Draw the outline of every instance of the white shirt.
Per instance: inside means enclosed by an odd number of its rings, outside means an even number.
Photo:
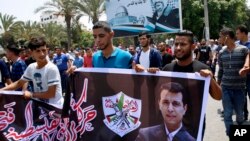
[[[150,50],[149,48],[146,52],[142,51],[141,50],[141,54],[139,60],[140,64],[146,69],[148,69],[150,64],[149,56],[150,52]]]
[[[169,132],[165,124],[163,125],[165,125],[165,129],[167,137],[168,137],[168,141],[172,141],[174,137],[182,127],[182,122],[180,126],[177,130],[176,130],[170,133]]]
[[[45,102],[54,106],[61,109],[63,108],[64,99],[62,95],[61,82],[59,71],[56,65],[49,61],[48,62],[43,68],[37,69],[37,64],[36,62],[29,65],[25,71],[21,79],[22,79],[26,81],[32,81],[33,83],[34,92],[44,92],[48,91],[49,86],[57,85],[56,86],[56,92],[55,97],[48,99],[35,99]]]

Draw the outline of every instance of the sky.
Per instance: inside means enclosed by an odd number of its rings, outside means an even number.
[[[37,8],[44,5],[45,1],[46,2],[50,0],[0,0],[0,13],[16,16],[16,20],[27,21],[29,20],[34,21],[40,21],[40,18],[41,12],[37,13],[34,12],[36,8]],[[87,29],[91,29],[93,25],[91,24],[93,23],[89,23],[88,17],[84,17],[81,19],[81,23],[83,23],[86,27],[87,25]],[[105,17],[102,17],[102,20],[105,20]]]
[[[45,2],[46,2],[50,0],[0,0],[0,12],[4,14],[13,15],[18,19],[16,20],[27,21],[29,20],[34,21],[40,21],[40,14],[42,13],[36,13],[35,15],[34,10],[38,7],[43,6]],[[87,29],[91,29],[93,25],[92,24],[88,22],[88,18],[86,17],[85,17],[81,19],[81,21],[86,27],[87,25]],[[248,1],[248,6],[250,6],[250,0],[246,0]],[[104,20],[107,18],[104,16],[103,15],[102,20]]]

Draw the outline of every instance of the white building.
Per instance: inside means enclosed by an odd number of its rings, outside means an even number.
[[[54,22],[60,25],[66,26],[65,20],[64,16],[60,15],[61,14],[52,13],[48,14],[50,13],[42,13],[40,17],[41,22],[42,24],[46,24],[52,22]]]
[[[42,13],[40,17],[40,18],[42,24],[46,24],[52,22],[56,23],[65,27],[66,27],[66,24],[64,16],[56,13],[49,13],[51,14],[46,13]],[[87,27],[80,21],[81,25],[81,29],[85,29],[86,31]]]

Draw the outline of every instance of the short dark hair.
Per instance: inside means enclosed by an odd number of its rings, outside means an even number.
[[[220,30],[220,33],[225,36],[229,36],[231,39],[235,39],[235,35],[234,31],[230,28],[224,27],[224,28]]]
[[[13,52],[17,57],[22,50],[20,49],[22,48],[20,48],[15,44],[9,44],[8,46],[7,44],[7,49],[12,52]]]
[[[36,38],[31,38],[28,44],[28,48],[31,48],[29,49],[34,50],[42,46],[45,46],[46,44],[45,38],[43,37],[34,37]]]
[[[93,50],[89,47],[87,47],[86,46],[85,51],[90,51],[88,50],[92,51]]]
[[[193,44],[194,42],[194,35],[192,31],[187,30],[183,30],[175,34],[177,36],[187,36],[189,38],[189,42]]]
[[[187,103],[187,98],[188,100],[186,92],[184,88],[181,84],[174,82],[167,82],[169,83],[164,83],[160,86],[160,90],[159,101],[161,98],[161,93],[163,90],[167,90],[172,93],[176,93],[176,94],[180,92],[182,95],[182,101],[185,106]]]
[[[239,25],[236,29],[236,30],[240,30],[240,32],[242,32],[246,34],[247,36],[248,34],[248,30],[246,26],[244,25]]]
[[[151,38],[151,36],[147,31],[143,31],[139,33],[138,36],[139,37],[144,36],[142,35],[146,35],[147,38]]]
[[[108,32],[112,32],[112,30],[109,24],[107,23],[109,22],[103,21],[99,21],[95,23],[92,29],[94,29],[103,28],[104,30],[104,31]]]
[[[154,3],[154,7],[156,7],[156,4],[159,3],[161,3],[164,7],[164,5],[163,1],[158,1]]]

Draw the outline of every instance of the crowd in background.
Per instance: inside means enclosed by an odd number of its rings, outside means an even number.
[[[237,45],[242,45],[250,49],[250,42],[248,38],[248,29],[244,26],[240,26],[235,30],[236,36],[232,35],[226,31],[224,35],[223,31],[219,39],[211,39],[207,41],[204,39],[194,43],[196,48],[192,51],[193,60],[197,60],[202,63],[207,65],[212,71],[216,78],[221,84],[221,80],[224,85],[227,85],[225,81],[228,78],[223,78],[221,75],[225,73],[226,68],[218,68],[221,67],[225,67],[225,63],[223,58],[218,58],[220,52],[225,54],[226,43],[229,38],[233,41],[232,44],[235,44],[236,48],[241,48]],[[176,60],[174,51],[175,45],[174,43],[162,41],[157,43],[148,45],[147,38],[150,38],[150,35],[142,33],[139,37],[140,46],[131,45],[125,46],[121,44],[117,45],[117,49],[118,48],[125,51],[131,55],[133,64],[136,64],[136,67],[130,66],[131,69],[134,68],[138,71],[144,71],[144,69],[152,68],[156,68],[161,71],[166,65]],[[55,47],[54,49],[49,49],[47,59],[52,62],[56,65],[59,71],[61,78],[62,91],[64,95],[65,93],[67,82],[67,77],[69,77],[72,66],[79,68],[84,68],[95,67],[95,64],[93,64],[93,56],[98,50],[98,45],[96,50],[90,47],[82,48],[73,48],[68,51],[63,48],[59,47]],[[21,78],[25,70],[31,63],[35,62],[30,53],[30,49],[26,48],[21,48],[17,45],[13,44],[7,46],[4,52],[2,52],[0,64],[1,68],[0,79],[0,88],[11,83],[16,81]],[[250,83],[250,79],[247,74],[247,80],[244,86],[244,95],[249,95],[250,89],[249,85]],[[244,112],[238,115],[244,115],[244,120],[248,120],[248,111],[246,105]],[[225,119],[230,118],[231,114],[231,109],[230,112],[225,111]],[[245,62],[245,56],[240,58],[240,62]],[[149,60],[145,60],[143,57],[148,55],[150,56]],[[229,70],[234,67],[235,64],[229,64]],[[32,90],[32,84],[28,84],[28,88]],[[239,56],[237,56],[235,62],[239,61]],[[221,91],[228,92],[225,88]],[[232,38],[237,37],[237,41]],[[232,49],[229,53],[234,53]],[[154,72],[156,69],[149,70]],[[243,103],[247,103],[245,99]],[[217,78],[218,74],[220,78]],[[235,81],[241,81],[236,79]],[[229,125],[225,123],[227,127]],[[224,62],[224,66],[222,65]],[[145,50],[144,45],[146,48]]]

